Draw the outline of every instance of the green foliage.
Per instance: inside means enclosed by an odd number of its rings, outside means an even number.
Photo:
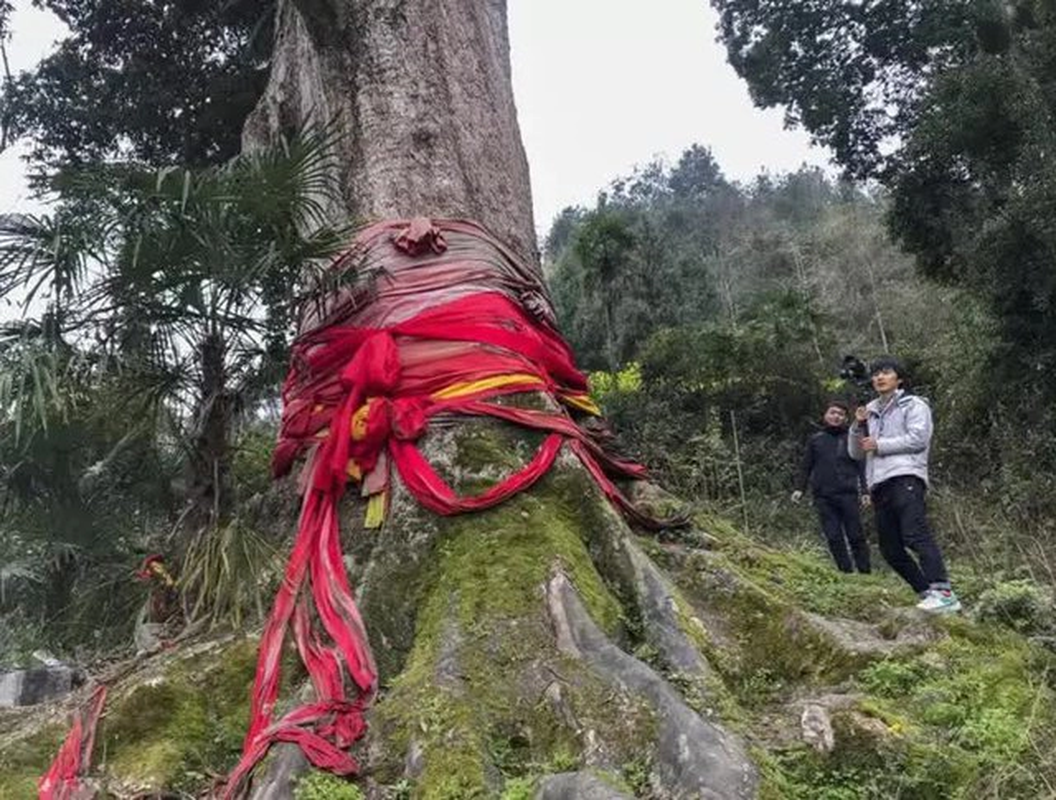
[[[877,178],[892,192],[889,227],[928,276],[975,293],[998,322],[1000,345],[987,360],[986,391],[1014,411],[1005,422],[1047,437],[1035,466],[1052,473],[1049,409],[1056,394],[1056,323],[1056,124],[1053,54],[1056,50],[1056,11],[1048,0],[956,0],[952,2],[843,4],[778,0],[712,0],[721,15],[720,31],[733,66],[747,82],[757,105],[786,107],[788,120],[807,129],[818,141],[833,148],[837,159],[853,176]],[[1012,447],[1028,446],[1029,435]]]
[[[609,396],[633,394],[642,390],[643,384],[641,370],[641,365],[637,362],[631,362],[616,372],[610,372],[598,371],[590,373],[589,380],[592,396],[599,402],[604,402]]]
[[[191,620],[207,620],[211,627],[224,624],[238,631],[247,617],[263,619],[278,579],[278,553],[275,546],[236,519],[219,528],[204,528],[193,540],[184,558],[179,579],[181,593],[193,599],[189,612]]]
[[[636,796],[643,796],[649,789],[649,778],[651,766],[648,760],[644,758],[640,758],[624,763],[621,768],[621,778]]]
[[[891,242],[884,221],[890,207],[887,197],[867,194],[808,169],[781,177],[763,175],[747,186],[704,181],[698,193],[679,188],[679,168],[653,164],[613,183],[594,209],[569,209],[556,222],[548,251],[550,278],[562,325],[584,366],[605,368],[592,376],[595,392],[627,452],[645,461],[666,486],[732,514],[746,509],[753,531],[777,539],[801,535],[815,524],[807,512],[784,505],[803,441],[816,425],[825,396],[850,392],[836,377],[836,366],[846,352],[864,357],[895,350],[909,366],[911,389],[930,399],[936,424],[931,458],[937,486],[962,496],[961,508],[942,513],[942,528],[967,548],[992,547],[963,534],[970,504],[973,524],[984,525],[1011,546],[1047,563],[1056,492],[1056,417],[1039,380],[1046,370],[1024,369],[1010,380],[1012,345],[992,304],[977,294],[927,281]],[[602,308],[590,291],[574,244],[587,222],[603,212],[634,233],[614,301],[614,349],[630,383],[614,385]],[[690,148],[682,160],[691,164],[705,150]],[[631,377],[632,363],[641,370],[640,388]],[[999,527],[1015,527],[1011,540]],[[701,291],[712,299],[697,304]]]
[[[102,642],[103,634],[125,631],[133,618],[136,593],[128,577],[138,534],[147,526],[160,523],[173,471],[162,453],[152,447],[151,418],[143,409],[142,398],[125,396],[126,379],[113,365],[62,344],[47,324],[11,326],[18,333],[0,343],[0,563],[6,564],[0,587],[0,619],[28,634],[47,637],[35,645],[52,647],[59,640]],[[129,425],[125,414],[139,421]]]
[[[896,698],[904,697],[914,690],[925,678],[932,669],[922,662],[905,662],[897,660],[883,660],[869,666],[859,674],[858,679],[862,686],[873,695],[886,698]]]
[[[724,179],[709,150],[694,145],[672,171],[659,162],[651,164],[629,177],[615,181],[608,192],[601,193],[596,209],[568,208],[559,215],[546,241],[547,267],[559,316],[581,363],[590,368],[612,371],[629,358],[648,335],[664,326],[702,320],[716,306],[715,289],[706,265],[724,217],[740,202],[737,194]]]
[[[271,458],[278,434],[276,425],[247,422],[241,428],[234,439],[231,466],[231,476],[233,488],[236,493],[236,506],[249,500],[255,495],[265,492],[272,483],[271,468]]]
[[[952,797],[974,797],[980,792],[1009,797],[1035,796],[1051,777],[1052,764],[1043,765],[1033,754],[1054,736],[1052,712],[1054,695],[1041,676],[1049,668],[1048,658],[1014,637],[984,635],[963,625],[954,625],[949,639],[940,643],[928,653],[905,659],[880,662],[867,668],[858,676],[862,687],[879,698],[877,710],[904,719],[904,726],[915,733],[915,743],[896,742],[886,770],[888,784],[902,784],[904,797],[927,797],[934,788],[932,781],[942,776]],[[931,738],[938,746],[929,747],[923,743]]]
[[[86,3],[75,0],[45,0],[39,4],[56,14],[69,28],[69,35],[36,67],[5,86],[0,106],[8,139],[27,136],[34,141],[34,162],[50,165],[129,158],[153,164],[219,164],[238,153],[243,122],[261,94],[267,78],[274,16],[274,2],[199,3],[188,0],[160,3],[143,0],[108,0]],[[0,40],[10,5],[0,4]]]
[[[617,374],[592,374],[592,385],[604,408],[622,432],[624,445],[659,470],[670,487],[696,497],[722,501],[738,496],[737,463],[732,440],[734,425],[746,449],[740,456],[751,473],[749,484],[756,488],[767,474],[775,476],[770,464],[777,458],[791,464],[790,432],[805,433],[817,406],[822,403],[824,372],[814,349],[819,322],[805,299],[793,292],[761,299],[732,322],[722,321],[662,330],[650,337],[639,350],[639,359]],[[778,481],[788,477],[777,472]]]
[[[299,779],[293,792],[295,800],[363,800],[365,796],[357,786],[346,779],[326,772],[314,771]]]
[[[885,168],[884,144],[890,137],[904,135],[911,127],[929,74],[939,73],[979,52],[975,27],[999,4],[966,0],[915,3],[835,4],[820,0],[711,0],[720,15],[720,35],[732,66],[748,83],[754,103],[765,107],[784,106],[788,123],[804,126],[820,142],[832,148],[838,161],[858,177],[873,176]]]
[[[74,350],[66,341],[98,341],[89,354],[112,360],[134,376],[140,394],[168,410],[177,423],[193,420],[185,432],[197,491],[221,496],[230,463],[231,428],[236,412],[275,379],[276,364],[283,362],[294,310],[295,292],[307,264],[336,252],[344,244],[344,233],[323,225],[323,206],[331,191],[327,161],[331,141],[324,135],[312,135],[205,171],[164,170],[154,173],[121,168],[85,171],[67,178],[63,203],[53,218],[10,218],[0,232],[0,291],[46,286],[51,310],[50,342],[53,349]],[[13,394],[38,398],[49,385],[38,377],[40,370],[23,369]],[[20,391],[31,378],[35,392]]]
[[[235,537],[227,523],[236,500],[261,489],[267,474],[267,437],[257,412],[273,395],[299,304],[314,301],[308,264],[344,246],[344,232],[321,224],[330,186],[326,164],[331,142],[328,134],[313,134],[211,169],[146,171],[122,165],[65,173],[63,198],[49,217],[5,217],[0,228],[0,293],[46,307],[40,322],[27,317],[4,328],[0,344],[0,561],[14,565],[5,576],[0,613],[13,623],[12,608],[35,609],[19,615],[19,623],[34,631],[41,621],[67,648],[83,641],[102,642],[104,629],[122,637],[142,599],[128,576],[146,549],[155,549],[176,520],[192,532],[206,528],[224,531],[214,549],[199,542],[188,576],[200,593],[201,613],[228,618],[260,603],[264,586],[239,585],[239,570],[257,572],[262,544],[255,538]],[[175,548],[182,557],[190,537]]]
[[[535,787],[537,781],[533,778],[515,778],[505,782],[501,798],[501,800],[532,800],[536,795]]]
[[[976,614],[980,620],[997,622],[1024,633],[1033,634],[1051,631],[1056,623],[1056,609],[1050,596],[1034,582],[1026,579],[998,582],[980,595],[975,604]]]

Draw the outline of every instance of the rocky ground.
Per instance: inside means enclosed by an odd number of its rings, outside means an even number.
[[[850,800],[854,798],[1056,798],[1055,657],[1043,641],[970,616],[928,618],[912,609],[913,597],[893,575],[841,576],[819,555],[763,547],[721,519],[698,514],[693,527],[675,537],[633,536],[575,468],[565,463],[534,489],[488,512],[438,521],[393,504],[398,524],[381,531],[374,553],[359,531],[345,531],[360,570],[355,577],[384,682],[360,756],[366,770],[358,783],[303,771],[300,761],[279,752],[257,797],[353,800],[357,798],[703,798],[785,800]],[[235,762],[244,732],[255,661],[254,634],[203,635],[143,659],[108,666],[109,699],[96,744],[94,782],[105,797],[193,797],[206,792]],[[29,798],[66,731],[70,713],[90,690],[91,681],[62,702],[0,712],[0,798]],[[495,461],[487,441],[463,436],[446,468],[457,474],[460,460]],[[304,678],[290,652],[286,683],[291,694]],[[973,599],[971,580],[957,574],[969,602]]]

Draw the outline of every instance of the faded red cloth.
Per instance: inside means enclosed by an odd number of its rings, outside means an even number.
[[[95,689],[86,707],[77,714],[71,729],[51,766],[38,782],[38,800],[72,800],[95,795],[82,782],[90,766],[96,728],[106,698],[107,688],[101,685]]]
[[[359,278],[320,307],[312,308],[292,351],[292,367],[284,385],[282,430],[272,463],[276,476],[286,475],[300,456],[307,455],[304,505],[296,543],[261,644],[250,727],[242,759],[227,783],[227,796],[234,795],[273,742],[296,742],[315,766],[341,774],[354,773],[358,766],[347,750],[366,731],[362,715],[376,693],[377,676],[363,624],[355,608],[342,559],[336,509],[351,474],[361,483],[361,493],[386,498],[393,465],[410,493],[425,507],[443,516],[488,508],[533,484],[548,471],[566,443],[608,497],[636,522],[654,527],[658,522],[641,513],[620,493],[610,476],[642,477],[644,468],[608,456],[562,406],[589,406],[586,377],[575,368],[571,351],[554,326],[553,309],[538,276],[477,225],[466,221],[388,221],[366,228],[334,269],[355,270]],[[547,433],[534,457],[524,467],[476,497],[459,497],[421,453],[416,443],[427,434],[430,419],[440,413],[491,417]],[[292,620],[294,638],[316,688],[317,700],[275,720],[281,646]],[[539,391],[552,398],[554,411],[538,411],[490,402],[498,395]],[[313,628],[312,603],[326,637]],[[345,693],[345,675],[352,679],[354,697]]]
[[[425,507],[443,516],[488,508],[525,489],[544,476],[567,444],[608,498],[635,522],[651,527],[665,524],[639,512],[614,485],[612,476],[643,477],[643,467],[609,456],[577,421],[569,409],[592,410],[585,376],[575,368],[571,351],[555,327],[553,309],[539,276],[476,224],[463,221],[420,219],[382,222],[362,230],[351,249],[334,263],[335,276],[353,275],[351,283],[310,308],[292,350],[291,370],[284,384],[282,428],[273,459],[275,476],[286,475],[299,457],[306,456],[303,507],[294,546],[261,641],[249,725],[241,759],[222,789],[226,798],[240,794],[254,768],[276,742],[296,743],[315,767],[346,776],[359,770],[349,750],[365,731],[364,713],[377,693],[377,674],[364,626],[353,599],[342,556],[337,508],[351,478],[376,507],[388,500],[393,466],[409,492]],[[459,497],[417,448],[437,414],[491,417],[547,434],[533,457],[520,469],[478,496]],[[282,646],[290,630],[315,688],[316,700],[276,718]],[[503,394],[538,392],[549,398],[551,410],[534,410],[491,402]]]

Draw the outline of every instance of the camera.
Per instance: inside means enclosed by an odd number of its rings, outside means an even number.
[[[870,371],[863,360],[853,355],[845,355],[841,363],[839,377],[853,388],[856,404],[862,405],[868,402],[871,392],[872,384]],[[868,436],[868,423],[862,423],[862,433]]]
[[[854,386],[858,394],[871,389],[871,377],[867,365],[859,358],[853,355],[845,355],[841,363],[839,377],[848,383]]]

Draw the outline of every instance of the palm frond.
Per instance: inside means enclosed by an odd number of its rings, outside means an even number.
[[[212,627],[226,624],[238,630],[250,614],[261,620],[264,615],[271,582],[277,578],[279,565],[278,550],[264,538],[236,520],[223,527],[203,530],[192,544],[184,560],[180,578],[181,588],[186,596],[195,598],[189,614],[190,621],[205,620]]]
[[[39,584],[43,582],[43,576],[31,559],[23,559],[0,564],[0,605],[6,605],[10,591],[20,583],[32,583]]]
[[[110,226],[100,219],[59,212],[52,216],[14,215],[0,215],[0,297],[5,297],[20,289],[25,292],[22,298],[23,307],[28,307],[45,288],[52,302],[63,305],[72,302],[87,280],[93,265],[105,259],[105,247],[102,242],[110,232]]]
[[[13,440],[17,445],[22,439],[26,428],[38,428],[46,433],[52,420],[64,419],[76,397],[74,393],[66,390],[74,388],[72,382],[66,382],[68,362],[55,348],[50,346],[39,337],[23,337],[0,342],[0,425],[9,429]],[[22,330],[40,330],[27,326]]]

